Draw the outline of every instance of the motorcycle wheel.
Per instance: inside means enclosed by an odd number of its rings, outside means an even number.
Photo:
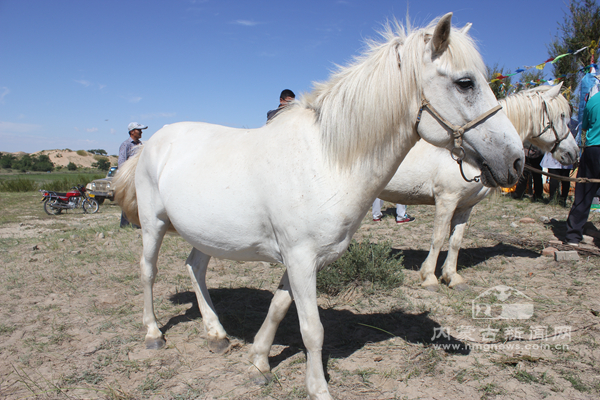
[[[44,202],[44,211],[49,215],[56,215],[61,214],[62,210],[62,208],[54,207],[54,204],[58,201],[56,200],[48,200]]]
[[[85,213],[95,213],[98,211],[99,207],[98,201],[94,199],[90,198],[91,199],[85,199],[82,206]]]

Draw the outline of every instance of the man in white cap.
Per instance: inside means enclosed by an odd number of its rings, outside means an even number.
[[[142,143],[140,139],[142,135],[142,130],[148,128],[147,126],[140,124],[136,122],[131,122],[128,126],[129,135],[130,137],[122,143],[119,149],[118,164],[118,168],[120,169],[123,163],[131,157],[136,154],[139,149],[139,147]],[[138,226],[130,224],[126,217],[124,213],[122,213],[120,227],[132,226],[139,228]]]
[[[119,149],[118,164],[119,169],[123,163],[132,156],[135,155],[138,149],[137,146],[141,145],[142,130],[148,128],[147,126],[140,124],[136,122],[131,122],[128,126],[129,135],[130,137],[122,143]]]

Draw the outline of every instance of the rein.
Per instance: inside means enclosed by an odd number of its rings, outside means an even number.
[[[562,181],[566,181],[580,183],[600,183],[600,179],[596,179],[581,177],[574,177],[576,178],[566,177],[550,173],[533,167],[529,165],[525,164],[524,169],[537,173],[548,176],[557,180]]]
[[[451,157],[459,164],[461,175],[466,182],[480,182],[481,175],[476,176],[472,179],[469,179],[464,175],[462,162],[466,154],[462,145],[464,133],[474,126],[490,117],[500,110],[502,106],[498,105],[462,126],[457,126],[453,124],[438,113],[428,100],[423,97],[421,107],[419,110],[417,118],[417,127],[422,115],[423,109],[427,109],[438,121],[439,123],[452,131],[452,137],[454,141],[454,146],[452,150],[450,150]]]

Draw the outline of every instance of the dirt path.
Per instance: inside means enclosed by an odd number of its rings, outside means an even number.
[[[270,357],[277,381],[261,387],[249,380],[250,365],[246,356],[255,334],[263,320],[283,270],[280,265],[212,260],[207,279],[218,314],[234,345],[223,357],[208,352],[196,300],[183,264],[190,247],[177,236],[166,237],[161,253],[155,293],[156,312],[168,343],[162,351],[146,351],[143,342],[145,330],[141,323],[142,294],[137,267],[142,245],[139,231],[118,228],[120,211],[116,206],[103,205],[98,214],[46,216],[33,196],[25,202],[3,194],[0,205],[9,214],[0,225],[0,398],[80,399],[95,398],[126,399],[256,399],[304,399],[305,357],[294,306],[281,324]],[[355,239],[391,240],[395,251],[403,251],[406,283],[396,289],[374,294],[355,288],[335,297],[319,296],[319,306],[325,330],[324,358],[332,396],[341,399],[428,399],[531,398],[582,399],[598,398],[600,391],[600,318],[595,310],[600,303],[598,242],[590,244],[577,261],[557,262],[540,254],[545,244],[562,236],[568,209],[494,196],[475,207],[459,258],[459,272],[469,281],[470,289],[461,293],[443,287],[436,293],[421,289],[417,271],[427,254],[433,223],[433,206],[408,207],[416,222],[398,226],[390,214],[377,224],[367,215]],[[492,287],[510,287],[518,303],[533,311],[529,319],[514,320],[474,318],[474,310],[490,304],[491,316],[504,304],[497,289],[492,297],[477,297]],[[592,225],[600,229],[600,213],[591,213]],[[534,222],[519,222],[527,216]],[[443,250],[438,267],[446,256]]]

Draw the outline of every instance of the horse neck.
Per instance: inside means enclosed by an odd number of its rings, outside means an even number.
[[[398,54],[402,39],[394,38],[381,45],[373,45],[370,51],[349,67],[341,68],[328,82],[315,85],[315,90],[304,99],[305,106],[315,111],[320,132],[324,154],[334,168],[342,172],[368,175],[373,172],[386,175],[388,170],[399,164],[399,155],[407,153],[410,146],[416,142],[416,133],[413,129],[421,93],[417,73],[413,72],[408,78],[398,63]]]
[[[516,129],[523,143],[542,131],[542,120],[543,116],[542,103],[542,97],[538,94],[533,94],[523,95],[518,93],[499,100],[509,119]]]

